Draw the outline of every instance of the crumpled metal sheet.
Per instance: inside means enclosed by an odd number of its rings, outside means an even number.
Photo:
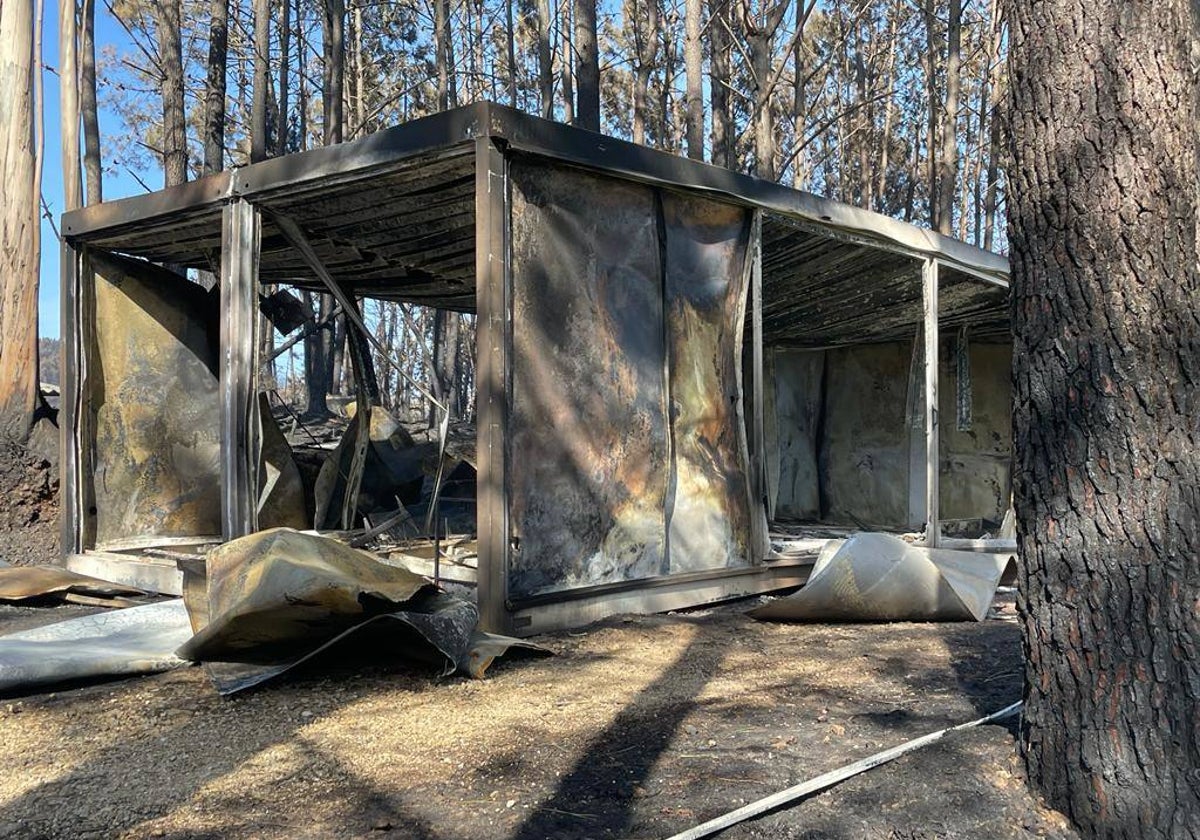
[[[211,551],[206,562],[207,585],[199,587],[194,577],[201,567],[191,569],[192,580],[185,580],[185,596],[197,633],[177,651],[183,658],[203,662],[218,691],[229,695],[269,680],[313,659],[333,646],[354,643],[354,650],[431,662],[442,676],[459,670],[480,677],[492,660],[514,647],[537,652],[549,652],[532,643],[475,633],[479,615],[473,603],[451,596],[421,576],[332,539],[288,529],[273,529],[231,541]]]
[[[61,598],[72,594],[105,597],[145,594],[142,590],[76,573],[61,567],[49,566],[12,567],[0,562],[0,601],[17,602],[54,597]]]
[[[187,613],[181,598],[158,603],[90,615],[0,637],[0,693],[12,693],[38,689],[43,686],[77,680],[160,672],[188,664],[174,652],[192,634]]]
[[[375,405],[370,408],[369,431],[370,436],[355,509],[362,514],[395,510],[397,496],[406,504],[419,500],[421,487],[425,479],[424,463],[430,452],[431,445],[417,445],[395,418],[382,406]],[[314,524],[317,529],[349,527],[349,523],[342,523],[342,511],[361,418],[354,413],[338,445],[323,462],[314,488],[315,506]]]
[[[748,612],[753,618],[784,621],[979,621],[985,618],[1002,575],[1015,560],[1012,554],[992,554],[927,548],[910,544],[894,536],[880,533],[859,533],[846,540],[829,540],[819,557],[805,587],[793,594],[770,602]]]

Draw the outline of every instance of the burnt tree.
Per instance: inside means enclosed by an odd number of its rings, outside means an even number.
[[[1026,704],[1022,741],[1030,780],[1090,838],[1200,838],[1200,474],[1200,271],[1197,264],[1199,84],[1194,66],[1200,10],[1188,0],[1115,4],[1057,0],[1010,0],[1010,228],[1012,262],[1015,500],[1022,559],[1019,603],[1027,657]]]

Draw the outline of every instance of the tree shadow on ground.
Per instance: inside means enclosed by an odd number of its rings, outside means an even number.
[[[699,696],[720,667],[726,652],[707,639],[701,627],[675,661],[626,705],[611,723],[593,737],[577,763],[563,778],[552,795],[512,833],[513,840],[545,840],[606,834],[622,837],[632,824],[634,807],[656,762],[670,746],[685,718],[697,705]]]

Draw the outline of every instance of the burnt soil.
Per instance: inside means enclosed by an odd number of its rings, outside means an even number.
[[[59,562],[58,506],[58,484],[56,467],[48,459],[16,443],[0,440],[0,560],[12,565],[29,565]]]
[[[230,699],[219,698],[199,668],[0,701],[0,837],[29,838],[105,837],[254,838],[646,838],[665,837],[766,795],[917,736],[998,710],[1021,696],[1021,653],[1009,594],[995,618],[978,624],[798,625],[760,623],[743,616],[747,602],[678,614],[615,618],[589,628],[543,637],[554,658],[497,663],[484,681],[435,678],[423,667],[325,660],[306,673]],[[1057,814],[1041,809],[1023,786],[1012,721],[958,734],[778,812],[728,830],[721,838],[875,838],[886,839],[1074,837]],[[84,608],[2,608],[0,632],[84,613]]]

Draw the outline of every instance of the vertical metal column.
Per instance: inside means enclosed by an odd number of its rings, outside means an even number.
[[[925,546],[933,548],[938,547],[940,540],[939,477],[940,452],[939,447],[938,377],[938,346],[939,342],[938,321],[938,299],[939,265],[936,259],[928,259],[924,264],[922,273],[925,353],[924,363],[925,381],[925,435],[926,439],[925,466],[926,479],[925,488],[926,505],[925,514]]]
[[[493,632],[510,633],[510,615],[507,605],[507,582],[510,532],[507,505],[507,439],[510,327],[508,314],[510,267],[508,233],[510,226],[509,184],[504,154],[489,136],[476,139],[475,154],[476,180],[475,184],[476,342],[477,472],[477,504],[478,562],[477,587],[481,629]]]
[[[751,465],[753,548],[753,560],[757,562],[765,558],[770,549],[765,458],[765,426],[762,277],[762,210],[754,210],[751,230],[750,255],[752,262],[749,291],[751,307],[752,377],[751,388],[753,423],[753,453]]]
[[[83,351],[84,337],[90,330],[86,316],[84,280],[81,264],[82,256],[65,240],[61,248],[60,313],[60,368],[62,379],[59,419],[60,441],[60,546],[63,557],[80,552],[86,547],[84,530],[85,506],[83,497],[84,477],[83,436],[85,400],[83,390],[86,377],[86,361]]]
[[[257,397],[256,353],[257,347],[256,331],[258,322],[257,295],[261,226],[259,211],[247,201],[239,199],[224,207],[223,214],[220,290],[221,313],[220,332],[220,387],[222,536],[227,541],[257,530],[257,478],[260,437]]]

